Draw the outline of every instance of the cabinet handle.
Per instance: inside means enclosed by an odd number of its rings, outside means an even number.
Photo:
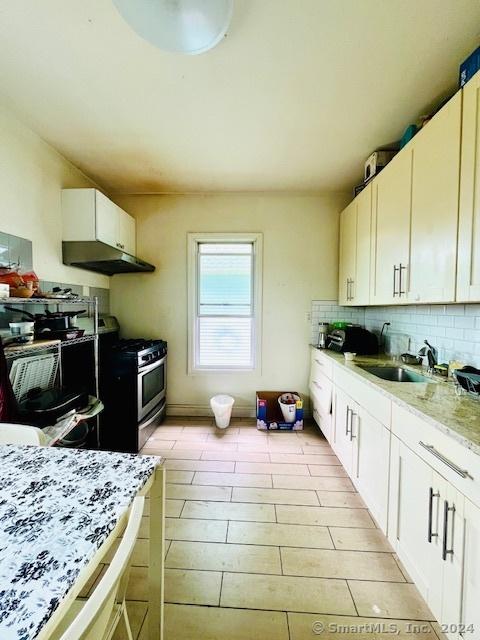
[[[324,364],[319,360],[315,358],[314,361],[320,366],[324,366]]]
[[[320,390],[322,390],[322,388],[320,384],[318,382],[314,381],[313,382],[314,386],[315,386]]]
[[[448,501],[444,500],[444,514],[443,523],[444,527],[443,532],[442,558],[445,562],[448,555],[453,555],[454,551],[453,548],[447,550],[448,538],[448,528],[449,512],[452,512],[453,517],[455,513],[455,507],[454,505],[450,507]],[[452,544],[453,542],[453,531],[454,521],[452,517]]]
[[[396,297],[397,295],[401,295],[397,292],[396,287],[396,275],[398,270],[399,272],[400,268],[395,265],[393,267],[393,297]]]
[[[399,269],[399,293],[398,291],[399,297],[406,294],[406,291],[402,290],[402,272],[408,268],[400,262]]]
[[[451,469],[456,473],[463,478],[467,478],[474,479],[467,470],[462,469],[442,454],[432,445],[427,444],[419,440],[420,447],[421,446]]]
[[[347,406],[346,416],[345,429],[345,435],[348,436],[349,434],[349,418],[350,412],[351,410],[349,406]]]
[[[351,409],[350,418],[350,432],[349,430],[350,438],[351,443],[355,437],[356,438],[355,434],[354,436],[353,433],[353,416],[357,416],[357,414],[352,410]]]
[[[427,538],[429,543],[431,543],[433,537],[438,537],[438,533],[432,533],[433,515],[433,498],[440,498],[440,492],[434,492],[432,487],[430,487],[429,492],[429,500],[428,523],[428,533]]]
[[[346,297],[347,301],[349,301],[351,300],[350,293],[350,286],[351,282],[350,278],[347,278],[346,283],[346,288],[347,286],[346,293]]]

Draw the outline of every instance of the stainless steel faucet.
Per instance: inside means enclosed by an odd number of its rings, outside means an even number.
[[[425,338],[424,343],[425,346],[420,349],[417,356],[423,357],[427,357],[428,365],[428,371],[433,374],[434,367],[437,363],[436,350]]]

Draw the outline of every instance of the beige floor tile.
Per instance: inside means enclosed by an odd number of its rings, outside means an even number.
[[[330,464],[317,464],[313,465],[308,465],[310,472],[312,476],[321,476],[344,477],[348,477],[348,475],[342,466],[338,464],[334,465]]]
[[[152,448],[147,450],[144,448],[141,453],[144,454],[154,455],[158,455],[166,459],[191,460],[199,460],[202,454],[201,450],[168,450],[161,447],[157,448]]]
[[[350,589],[360,616],[409,619],[416,620],[436,620],[433,616],[414,585],[406,583],[402,584],[379,582],[370,582],[351,580],[349,582]]]
[[[147,603],[130,601],[126,601],[126,606],[130,624],[131,630],[134,640],[137,639],[146,616],[148,606]],[[127,640],[127,635],[122,622],[120,622],[112,637],[112,640]]]
[[[263,453],[255,453],[232,451],[203,451],[200,459],[214,461],[212,460],[231,461],[258,462],[269,462],[269,454],[265,452]]]
[[[189,571],[165,568],[165,602],[218,605],[220,596],[221,579],[222,575],[220,572],[206,571]],[[148,598],[148,567],[132,567],[127,590],[127,600],[147,602]]]
[[[221,605],[226,607],[255,608],[273,610],[311,612],[327,612],[354,615],[356,611],[346,582],[342,580],[328,580],[316,578],[302,578],[287,576],[274,576],[224,573],[221,598]]]
[[[335,491],[346,491],[351,485],[350,479],[341,477],[319,477],[303,476],[281,475],[273,475],[273,484],[274,488],[291,489],[322,490]],[[330,469],[338,469],[338,467],[326,467]]]
[[[219,502],[197,501],[186,501],[182,514],[183,518],[195,518],[221,520],[250,521],[261,522],[275,522],[276,519],[274,506],[270,504],[250,504]]]
[[[90,594],[93,589],[93,587],[97,582],[98,579],[104,568],[104,564],[102,563],[97,566],[88,580],[80,592],[78,598],[87,598]]]
[[[173,469],[176,470],[209,471],[222,472],[233,472],[235,468],[235,462],[229,461],[190,460],[166,460],[166,466],[167,470]]]
[[[394,553],[394,557],[397,564],[398,565],[400,570],[404,576],[406,581],[410,583],[414,583],[410,576],[403,564],[396,553]]]
[[[340,491],[317,490],[317,494],[321,505],[325,507],[334,507],[355,508],[357,509],[366,507],[359,494],[355,492],[355,488],[351,484],[351,490],[342,492]]]
[[[272,488],[272,480],[271,475],[259,474],[237,473],[204,472],[195,472],[193,480],[193,485],[211,485],[220,486],[243,487]]]
[[[392,555],[383,553],[316,549],[286,548],[281,548],[282,567],[284,575],[289,575],[360,580],[373,580],[391,582],[405,582],[403,575],[399,569]]]
[[[213,440],[219,442],[262,442],[267,440],[267,435],[254,429],[237,429],[235,434],[228,429],[225,433],[220,430],[216,433],[210,434],[208,436],[208,440]]]
[[[243,488],[233,487],[232,498],[232,502],[245,502],[262,503],[279,504],[302,505],[318,505],[319,503],[315,491],[306,491],[286,489],[263,489]]]
[[[232,489],[231,487],[190,485],[172,484],[168,484],[166,488],[166,494],[168,498],[178,499],[195,500],[228,501],[230,501]]]
[[[236,451],[239,445],[236,443],[227,443],[212,441],[207,441],[203,442],[199,441],[187,441],[183,442],[179,441],[174,443],[173,449],[176,451],[189,450],[198,450],[205,451],[209,450],[232,451]]]
[[[305,524],[312,525],[367,528],[375,528],[375,524],[366,509],[353,509],[326,507],[315,507],[283,505],[276,505],[277,521],[281,523]]]
[[[236,462],[235,473],[262,473],[273,474],[304,475],[309,476],[310,474],[307,464],[284,464],[266,463],[244,462]]]
[[[310,444],[304,442],[302,445],[302,452],[307,455],[325,455],[327,450],[330,449],[329,444]]]
[[[166,517],[179,517],[184,505],[184,500],[180,500],[166,499]],[[150,511],[150,502],[148,496],[145,501],[144,516],[149,515]]]
[[[402,620],[376,619],[347,616],[337,616],[318,614],[288,613],[290,640],[312,640],[316,639],[327,640],[391,640],[398,637],[402,640],[436,640],[432,627],[429,622],[419,621],[413,622]],[[416,628],[423,630],[415,632]]]
[[[166,475],[166,483],[190,484],[192,481],[194,476],[194,472],[190,471],[174,470],[168,469]]]
[[[301,446],[290,444],[285,444],[267,441],[268,442],[261,442],[238,443],[238,450],[245,452],[261,452],[286,453],[299,454],[303,452]]]
[[[186,433],[192,433],[196,434],[199,433],[208,434],[212,434],[218,432],[218,430],[215,426],[211,425],[197,425],[195,426],[185,426],[183,430],[185,434]],[[234,429],[233,432],[238,432],[238,430]],[[230,428],[229,431],[230,433]]]
[[[436,621],[431,623],[433,628],[436,635],[439,640],[448,640],[446,635],[443,632],[438,622],[437,623]]]
[[[149,561],[149,539],[137,539],[132,553],[131,562],[131,566],[144,567],[148,567]],[[120,544],[121,538],[118,538],[112,545],[108,552],[107,552],[102,560],[106,563],[110,563]],[[165,546],[169,547],[171,541],[167,540]],[[165,552],[165,556],[168,550],[168,548]]]
[[[196,431],[197,428],[193,428],[196,430],[190,429],[187,431],[176,432],[168,434],[162,434],[162,432],[153,435],[151,439],[159,441],[164,440],[187,441],[191,442],[206,441],[210,434],[206,433],[202,433],[201,431]]]
[[[276,547],[214,543],[199,542],[173,541],[166,558],[166,566],[170,568],[192,569],[212,571],[228,571],[270,574],[281,574],[281,569],[279,549]]]
[[[386,552],[392,553],[393,551],[385,535],[379,529],[364,529],[344,528],[330,527],[330,532],[335,548],[343,550],[365,551]]]
[[[225,542],[227,531],[227,521],[200,519],[174,518],[166,518],[166,531],[165,535],[166,539],[171,540],[203,541],[212,542]]]
[[[176,441],[171,439],[170,440],[158,439],[153,440],[149,439],[145,444],[142,450],[145,453],[150,453],[152,456],[154,450],[156,452],[157,448],[162,448],[160,449],[168,450],[172,449]],[[172,438],[172,434],[170,434],[170,438]]]
[[[327,528],[323,527],[303,525],[268,523],[238,522],[230,522],[228,529],[228,542],[233,543],[300,547],[334,549],[333,544]]]
[[[290,464],[339,464],[338,458],[336,456],[327,454],[322,456],[318,455],[293,454],[285,453],[277,453],[271,452],[270,457],[271,463]]]
[[[204,571],[195,571],[172,569],[165,569],[165,602],[172,603],[205,605],[214,606],[219,605],[222,576],[222,572]]]
[[[234,609],[167,604],[165,608],[165,640],[289,640],[286,613],[265,611],[251,611]],[[147,626],[144,623],[139,640],[148,640]]]
[[[163,424],[159,427],[152,433],[151,438],[154,439],[157,435],[161,433],[162,434],[169,433],[176,434],[182,432],[184,428],[182,425],[173,425]]]

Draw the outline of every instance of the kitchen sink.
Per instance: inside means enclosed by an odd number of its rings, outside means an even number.
[[[401,367],[393,366],[383,366],[361,365],[357,365],[362,369],[375,376],[384,380],[398,382],[422,383],[431,382],[431,379],[427,377]]]

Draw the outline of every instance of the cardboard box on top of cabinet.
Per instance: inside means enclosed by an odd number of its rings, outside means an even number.
[[[294,391],[257,391],[256,397],[257,399],[257,429],[262,430],[275,430],[292,431],[303,430],[303,419],[304,415],[303,402],[300,395]],[[279,402],[279,398],[283,395],[292,395],[298,398],[295,403],[295,411],[294,420],[290,422],[285,421]]]

